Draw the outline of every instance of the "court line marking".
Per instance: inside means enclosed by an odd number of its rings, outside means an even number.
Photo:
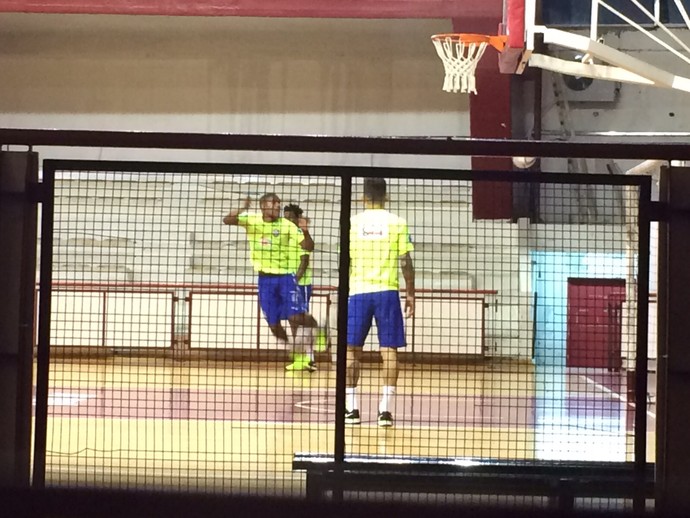
[[[330,414],[335,414],[336,412],[334,408],[332,410],[329,405],[329,407],[323,407],[317,406],[323,403],[329,403],[329,399],[317,399],[315,400],[310,399],[306,400],[300,401],[294,404],[295,407],[312,412],[324,412]]]
[[[294,403],[294,406],[310,412],[325,412],[329,414],[335,414],[336,410],[329,407],[324,407],[314,406],[313,400],[305,400]],[[464,418],[465,421],[482,423],[486,421],[486,417],[484,416],[476,417],[478,416],[470,416],[466,415],[462,416],[457,415],[458,418]],[[434,418],[439,422],[443,416],[439,415],[429,416],[429,421],[434,422]],[[316,399],[315,404],[318,405],[322,403],[328,403],[328,400]],[[498,420],[505,421],[502,417]],[[434,429],[433,425],[428,428]]]
[[[83,402],[96,397],[96,396],[90,393],[80,392],[58,392],[49,393],[47,400],[48,406],[69,406],[73,407],[78,406]],[[36,407],[36,398],[35,395],[32,399],[32,405]]]
[[[585,380],[596,387],[599,390],[619,400],[625,404],[630,407],[635,408],[635,403],[628,401],[627,397],[612,390],[600,384],[587,376],[581,374],[580,377],[585,379]],[[656,419],[656,414],[647,409],[646,413],[650,418]]]

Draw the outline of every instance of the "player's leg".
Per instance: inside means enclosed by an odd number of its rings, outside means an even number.
[[[301,305],[296,309],[292,309],[292,304],[285,304],[282,320],[287,320],[290,325],[290,329],[293,339],[297,336],[297,331],[304,323],[311,324],[309,317],[311,315],[299,314],[292,314],[296,311],[300,311],[302,307]],[[296,290],[298,290],[302,299],[306,301],[306,305],[307,313],[309,310],[309,301],[311,298],[311,290],[306,290],[312,286],[303,286],[297,285]]]
[[[307,354],[309,357],[309,370],[312,372],[316,371],[315,351],[316,347],[317,335],[319,328],[316,320],[310,312],[310,303],[313,290],[312,285],[298,285],[299,288],[305,301],[307,315],[312,318],[309,323],[314,325],[308,326],[310,336],[308,342]]]
[[[382,370],[383,374],[382,393],[378,409],[378,424],[385,427],[392,426],[393,422],[392,408],[397,386],[398,372],[398,367],[397,348],[387,347],[382,347],[380,350],[383,362]]]
[[[405,346],[404,323],[398,291],[386,291],[378,294],[374,311],[374,316],[377,325],[381,356],[383,361],[382,374],[382,392],[378,412],[378,422],[380,426],[388,427],[393,425],[392,407],[397,386],[398,374],[398,349]]]
[[[348,301],[347,354],[346,377],[346,411],[345,420],[346,424],[360,424],[360,415],[357,394],[357,388],[361,371],[362,349],[372,323],[373,311],[370,294],[351,295]]]
[[[279,341],[287,346],[289,342],[288,340],[288,336],[287,332],[280,321],[275,324],[269,324],[269,327],[272,333]]]
[[[280,288],[279,277],[265,276],[259,275],[258,286],[259,303],[267,323],[272,333],[278,340],[286,345],[288,344],[288,335],[281,322],[281,318],[282,308],[276,296]]]
[[[326,325],[321,325],[311,313],[311,308],[310,303],[313,291],[313,285],[306,285],[302,287],[304,291],[305,300],[307,301],[307,311],[311,319],[309,323],[312,328],[313,333],[312,350],[311,354],[313,362],[315,362],[314,355],[315,352],[325,352],[328,346],[328,338]]]
[[[306,301],[302,287],[298,286],[294,276],[286,276],[282,294],[284,298],[284,313],[288,315],[288,320],[292,329],[294,329],[293,356],[293,362],[285,367],[287,371],[296,371],[305,370],[311,372],[316,371],[316,367],[311,362],[309,352],[313,347],[313,329],[316,324],[315,319],[308,313]]]
[[[347,351],[346,386],[346,399],[345,424],[352,425],[360,424],[361,420],[357,390],[361,369],[362,347],[358,346],[348,346]]]
[[[296,358],[295,345],[297,341],[297,334],[299,327],[295,322],[288,320],[291,336],[291,344],[289,354],[291,359],[291,363],[285,366],[285,370],[294,370],[299,365],[299,370],[302,370],[301,365],[295,364],[295,360],[300,358]]]

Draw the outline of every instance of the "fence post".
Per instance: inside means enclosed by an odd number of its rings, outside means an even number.
[[[690,493],[688,489],[687,477],[690,470],[690,449],[688,445],[688,431],[690,427],[690,413],[687,408],[690,397],[690,329],[688,322],[690,316],[690,234],[690,167],[671,167],[661,169],[660,201],[666,204],[666,218],[659,226],[658,338],[657,445],[657,495],[657,510],[663,514],[672,512],[682,516],[690,512]]]
[[[188,360],[191,355],[190,310],[190,290],[187,288],[179,288],[174,291],[172,306],[172,346],[173,358],[180,360]]]
[[[20,152],[0,151],[0,235],[3,250],[0,254],[0,356],[0,460],[0,485],[7,487],[28,487],[30,482],[30,456],[31,434],[33,336],[37,238],[37,204],[35,199],[38,174],[38,158],[35,152]]]

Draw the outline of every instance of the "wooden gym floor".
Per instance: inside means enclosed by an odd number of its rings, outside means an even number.
[[[48,485],[75,487],[141,488],[186,491],[284,495],[299,495],[303,490],[303,474],[293,472],[290,465],[295,452],[334,452],[336,372],[333,364],[319,364],[318,373],[285,373],[282,363],[180,362],[165,359],[114,357],[106,360],[66,359],[51,363],[46,478]],[[634,404],[626,399],[625,373],[591,369],[536,368],[528,363],[489,360],[479,363],[452,366],[403,364],[394,406],[395,427],[386,430],[375,425],[379,393],[379,371],[375,364],[365,366],[360,384],[361,426],[346,427],[346,455],[365,455],[560,460],[632,460]],[[648,460],[653,461],[655,410],[653,395],[647,403],[648,427]]]

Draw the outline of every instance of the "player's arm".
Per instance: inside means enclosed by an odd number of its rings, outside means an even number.
[[[405,283],[406,296],[405,303],[405,314],[408,318],[414,316],[415,306],[415,273],[412,259],[409,252],[401,256],[400,257],[400,263]]]
[[[227,225],[239,225],[241,224],[238,217],[242,213],[247,211],[251,205],[251,198],[246,198],[241,208],[232,210],[223,218],[223,223]]]
[[[308,229],[309,219],[304,217],[300,217],[298,221],[298,226],[302,232],[303,238],[300,244],[301,248],[311,253],[314,249],[314,242],[310,234]],[[304,261],[304,256],[302,256],[302,257]],[[308,262],[308,256],[307,259]]]
[[[309,254],[304,253],[301,257],[300,264],[297,271],[295,275],[297,281],[299,282],[305,273],[309,265],[310,258]]]

